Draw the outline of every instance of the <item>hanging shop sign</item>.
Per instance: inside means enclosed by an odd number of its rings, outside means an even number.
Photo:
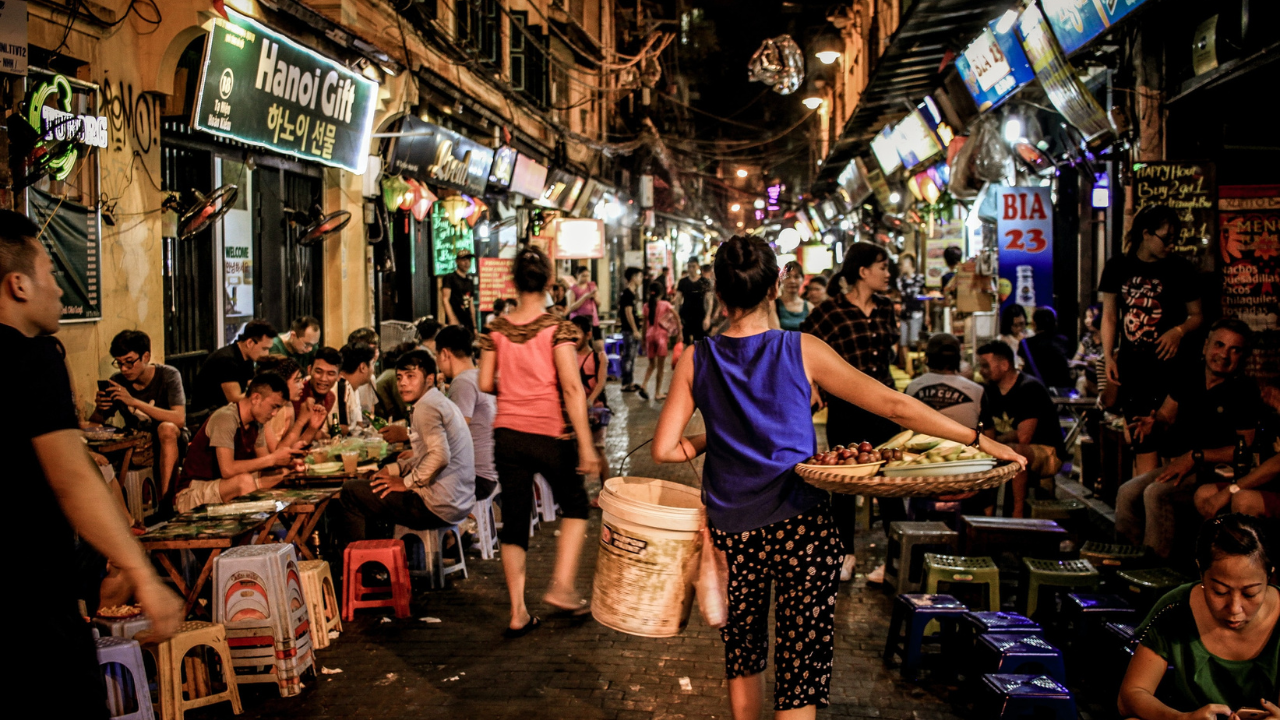
[[[490,169],[489,182],[500,187],[506,188],[511,185],[518,153],[515,149],[509,146],[502,146],[494,151],[492,164]]]
[[[514,258],[489,258],[483,257],[478,259],[478,275],[477,279],[478,293],[478,301],[481,308],[488,308],[493,306],[495,301],[501,298],[516,298],[518,294],[513,278]]]
[[[431,244],[433,252],[433,274],[437,276],[447,275],[456,269],[456,258],[458,253],[464,250],[474,253],[474,237],[472,228],[465,221],[459,222],[456,212],[447,202],[441,201],[434,204],[431,210]]]
[[[870,140],[871,151],[884,175],[890,175],[897,170],[902,167],[902,162],[897,146],[897,138],[891,126],[886,126]]]
[[[1260,380],[1272,380],[1280,375],[1280,244],[1280,185],[1224,186],[1219,189],[1218,205],[1221,230],[1219,248],[1223,266],[1222,309],[1224,315],[1237,317],[1247,323],[1254,332],[1253,350],[1247,361],[1246,372]]]
[[[571,207],[570,214],[575,217],[592,217],[595,210],[602,199],[606,190],[605,186],[593,178],[585,181],[584,187],[579,193],[576,201]]]
[[[1142,4],[1146,0],[1041,0],[1047,20],[1065,53],[1071,54]]]
[[[365,166],[377,98],[378,84],[334,61],[227,8],[227,19],[215,18],[215,26],[207,39],[193,124],[196,129],[362,174]]]
[[[6,0],[0,3],[0,72],[22,76],[27,75],[28,39],[28,21],[26,0]]]
[[[34,85],[27,96],[28,114],[26,118],[31,127],[39,131],[42,137],[41,146],[50,142],[67,140],[92,147],[106,148],[108,143],[107,117],[72,113],[73,90],[69,79],[62,75],[51,75],[49,80]],[[64,180],[71,174],[83,150],[72,146],[50,166],[50,176],[56,180]]]
[[[102,315],[99,291],[100,261],[99,216],[98,211],[29,187],[28,192],[28,203],[31,220],[44,229],[40,239],[53,262],[55,279],[62,291],[62,322],[99,320]]]
[[[457,133],[409,115],[403,119],[400,129],[402,136],[396,139],[388,166],[388,172],[406,175],[422,182],[453,188],[475,195],[482,195],[489,180],[494,151]]]
[[[544,191],[549,170],[546,166],[539,163],[532,158],[522,153],[518,153],[513,172],[513,177],[509,188],[512,193],[516,193],[531,199],[539,199]]]
[[[1110,133],[1110,125],[1104,112],[1096,100],[1083,85],[1051,31],[1038,7],[1032,4],[1023,11],[1015,25],[1026,56],[1054,107],[1091,142]]]
[[[565,210],[572,208],[582,190],[585,183],[584,179],[562,169],[552,169],[549,174],[547,181],[540,196],[534,203],[544,207]]]
[[[1002,33],[997,30],[998,21],[993,21],[956,59],[957,70],[980,113],[996,107],[1023,85],[1033,80],[1035,76],[1024,51],[1011,27]]]
[[[909,114],[895,127],[894,132],[897,139],[896,146],[904,168],[911,169],[925,162],[943,150],[932,128],[920,110],[918,109]]]
[[[1053,306],[1053,210],[1050,187],[1008,187],[998,188],[997,230],[999,273],[999,295],[1002,308],[1012,304],[1025,306],[1029,317],[1038,306]]]
[[[1151,205],[1166,205],[1177,212],[1181,221],[1181,232],[1174,250],[1199,266],[1212,263],[1211,244],[1216,235],[1217,193],[1215,181],[1215,166],[1208,162],[1153,162],[1134,164],[1133,190],[1134,212]]]
[[[603,220],[587,218],[559,218],[554,221],[555,249],[554,257],[558,259],[598,259],[604,257],[604,246],[605,232]]]
[[[837,179],[839,186],[845,189],[848,194],[851,203],[855,205],[859,204],[873,193],[867,175],[865,165],[861,158],[855,158],[852,162],[848,163]],[[834,204],[832,205],[827,220],[834,220],[835,212]],[[824,212],[830,203],[824,203]]]

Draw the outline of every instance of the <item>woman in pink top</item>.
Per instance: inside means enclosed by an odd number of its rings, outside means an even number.
[[[654,399],[658,401],[664,400],[666,396],[662,391],[665,366],[663,360],[667,355],[671,336],[679,337],[682,332],[679,316],[670,302],[661,299],[664,292],[661,283],[655,281],[648,287],[648,298],[645,310],[646,327],[645,338],[646,355],[648,363],[642,389],[647,386],[656,368],[657,378],[654,390]]]
[[[533,502],[533,476],[540,473],[549,483],[563,514],[552,581],[543,601],[560,610],[579,615],[589,612],[589,604],[575,590],[578,562],[586,535],[589,504],[582,476],[599,472],[600,463],[588,425],[586,395],[580,379],[576,348],[581,333],[572,322],[561,320],[544,312],[545,296],[552,268],[545,254],[533,247],[521,251],[515,260],[514,279],[519,295],[517,308],[490,323],[487,334],[479,337],[481,352],[478,384],[482,392],[496,393],[496,415],[494,423],[495,460],[502,489],[504,525],[499,534],[502,561],[511,603],[511,620],[504,636],[515,639],[538,627],[541,622],[527,611],[524,595],[526,555]]]
[[[576,284],[570,289],[574,299],[568,305],[568,319],[581,316],[589,318],[591,322],[591,335],[593,341],[602,341],[602,333],[600,328],[596,298],[598,291],[597,284],[591,281],[588,267],[579,265],[574,269]]]

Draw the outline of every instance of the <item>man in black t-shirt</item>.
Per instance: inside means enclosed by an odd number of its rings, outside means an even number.
[[[710,324],[710,310],[711,298],[708,281],[702,277],[701,267],[696,257],[689,259],[685,276],[679,282],[676,289],[675,304],[682,321],[684,343],[688,346],[705,336]]]
[[[637,294],[643,280],[643,273],[641,269],[629,266],[624,273],[625,284],[619,298],[618,315],[623,342],[621,357],[621,380],[623,392],[643,392],[643,388],[634,383],[634,366],[638,349],[643,343],[642,312]]]
[[[1240,373],[1249,350],[1252,333],[1247,325],[1236,318],[1224,318],[1213,324],[1204,345],[1204,363],[1193,372],[1170,383],[1170,389],[1158,411],[1133,421],[1129,428],[1137,440],[1156,439],[1166,457],[1174,458],[1160,467],[1135,477],[1119,487],[1116,499],[1116,529],[1136,545],[1144,544],[1166,559],[1173,549],[1176,515],[1192,504],[1197,484],[1212,480],[1216,463],[1231,463],[1239,438],[1252,445],[1262,407],[1258,385]]]
[[[978,349],[980,371],[985,379],[980,416],[986,434],[1010,446],[1028,459],[1027,468],[1013,479],[1014,517],[1022,517],[1027,488],[1032,481],[1052,492],[1054,477],[1066,457],[1064,442],[1055,405],[1043,384],[1039,380],[1015,369],[1013,350],[1006,344],[997,340]]]
[[[191,410],[193,423],[203,422],[209,412],[230,402],[237,402],[243,398],[245,389],[254,375],[254,366],[257,359],[268,354],[277,333],[268,321],[254,319],[246,324],[236,341],[213,352],[205,361],[196,377]]]
[[[475,283],[469,276],[473,255],[470,250],[462,250],[457,254],[455,271],[441,279],[441,298],[447,325],[462,325],[475,333]]]
[[[62,292],[53,274],[53,263],[36,238],[40,230],[24,215],[0,209],[0,375],[16,380],[7,389],[7,412],[0,413],[0,456],[5,457],[6,498],[21,520],[4,524],[3,546],[8,549],[5,572],[10,579],[11,605],[21,617],[7,627],[7,640],[21,657],[5,670],[7,687],[22,689],[49,687],[51,669],[56,669],[58,689],[38,696],[40,715],[59,718],[106,719],[110,714],[90,628],[81,616],[77,601],[76,536],[99,550],[126,580],[151,621],[151,632],[140,640],[162,640],[176,632],[182,613],[182,601],[158,579],[147,556],[129,530],[122,512],[112,512],[115,502],[83,443],[62,344],[51,336],[59,330]]]

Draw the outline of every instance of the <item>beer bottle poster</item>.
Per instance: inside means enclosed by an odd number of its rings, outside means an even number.
[[[1280,375],[1280,219],[1280,185],[1222,186],[1218,194],[1219,224],[1219,250],[1222,267],[1222,309],[1224,316],[1234,316],[1246,322],[1254,332],[1253,349],[1245,370],[1252,376],[1261,379],[1273,379]]]
[[[1053,271],[1053,209],[1049,187],[1006,187],[998,189],[997,224],[999,272],[999,296],[1002,310],[1010,304],[1025,306],[1029,319],[1036,306],[1054,306]]]

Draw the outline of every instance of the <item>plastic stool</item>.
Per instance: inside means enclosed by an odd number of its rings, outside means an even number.
[[[445,528],[432,529],[420,531],[397,525],[393,536],[398,540],[403,540],[408,537],[415,537],[419,542],[412,546],[405,544],[406,558],[413,557],[409,566],[411,575],[426,575],[430,577],[432,588],[444,588],[446,576],[460,571],[466,579],[467,572],[460,528],[456,525]],[[452,534],[455,538],[459,561],[451,566],[445,566],[443,556],[444,538],[446,534]],[[421,567],[418,566],[418,544],[422,547]]]
[[[1078,499],[1028,499],[1027,503],[1031,512],[1031,519],[1042,519],[1070,521],[1079,520],[1087,511],[1087,506]]]
[[[1093,541],[1087,541],[1080,549],[1080,558],[1089,560],[1099,571],[1110,570],[1138,568],[1143,564],[1146,558],[1146,551],[1142,548],[1129,545],[1100,543]]]
[[[345,622],[352,622],[355,609],[366,608],[393,607],[397,618],[407,618],[410,613],[411,586],[404,544],[401,540],[366,540],[349,543],[344,552],[344,596],[342,617]],[[391,583],[392,598],[365,600],[364,596],[373,593],[386,592],[381,588],[365,588],[359,569],[368,562],[380,563],[387,568]]]
[[[1039,593],[1041,586],[1097,589],[1101,576],[1087,560],[1068,560],[1062,561],[1024,558],[1023,562],[1028,572],[1028,581],[1024,604],[1024,613],[1029,617],[1035,618],[1039,609]],[[1056,613],[1056,607],[1051,610]]]
[[[964,535],[962,541],[962,552],[967,555],[993,555],[1008,551],[1018,556],[1047,557],[1060,557],[1061,542],[1068,538],[1066,530],[1053,520],[1024,518],[989,517],[984,515],[963,515]]]
[[[1053,678],[1043,675],[988,674],[983,676],[983,686],[987,694],[986,711],[980,710],[975,717],[1009,720],[1052,717],[1056,720],[1077,720],[1078,716],[1073,696],[1067,688]]]
[[[613,353],[607,353],[608,368],[607,373],[607,378],[620,378],[622,374],[622,361],[620,355]]]
[[[1000,674],[1019,673],[1043,673],[1062,683],[1066,682],[1065,666],[1061,651],[1037,635],[1019,634],[998,634],[992,633],[983,635],[978,638],[978,647],[985,660],[984,666],[994,668],[995,672]]]
[[[1119,596],[1091,593],[1069,593],[1063,604],[1065,619],[1073,625],[1073,649],[1083,649],[1099,636],[1102,624],[1109,622],[1128,622],[1136,619],[1136,612],[1125,599]]]
[[[986,584],[987,588],[986,610],[998,610],[1000,605],[999,571],[991,557],[971,557],[925,553],[924,559],[925,588],[928,593],[937,593],[940,583]]]
[[[936,594],[901,594],[896,598],[891,618],[889,632],[883,656],[886,665],[892,665],[895,655],[902,658],[901,671],[904,678],[914,680],[918,672],[922,656],[922,646],[925,640],[926,627],[934,620],[958,621],[968,609],[959,601],[950,595]]]
[[[1159,598],[1172,589],[1191,580],[1168,567],[1157,567],[1144,569],[1124,569],[1116,572],[1117,589],[1134,607],[1139,613],[1146,613]]]
[[[130,515],[135,521],[143,521],[158,510],[158,492],[154,477],[154,470],[149,467],[144,469],[128,470],[119,480]]]
[[[543,522],[554,522],[560,509],[555,502],[550,483],[540,474],[534,474],[535,507]]]
[[[1015,634],[1043,636],[1044,632],[1040,625],[1018,613],[1001,611],[977,611],[963,614],[950,641],[952,645],[947,649],[962,667],[975,667],[974,656],[976,652],[977,638],[985,634],[996,633],[1007,635]]]
[[[132,639],[139,633],[150,628],[150,619],[143,613],[132,617],[116,619],[112,618],[95,617],[92,621],[94,628],[98,630],[101,637],[115,637],[127,639]]]
[[[475,517],[477,525],[477,538],[482,559],[490,560],[495,558],[499,550],[496,516],[494,510],[494,499],[501,494],[501,488],[499,484],[487,499],[477,500],[471,514]]]
[[[107,693],[107,701],[113,720],[154,720],[154,714],[145,667],[140,647],[136,641],[119,637],[101,637],[96,639],[96,652]]]
[[[315,560],[298,563],[304,596],[310,619],[312,643],[315,649],[322,649],[330,646],[329,631],[342,632],[340,607],[337,600],[329,565],[326,561]]]
[[[155,653],[162,720],[182,720],[187,710],[206,706],[225,701],[230,701],[234,715],[242,714],[242,708],[233,664],[224,625],[190,620],[181,624],[177,633],[169,639],[157,645],[148,644],[144,646]],[[210,646],[218,655],[226,688],[223,692],[198,695],[198,691],[210,689],[207,680],[196,671],[196,663],[189,664],[190,671],[186,683],[182,680],[185,661],[188,651],[199,646]],[[190,699],[183,699],[184,688],[190,694]]]
[[[890,523],[885,568],[886,584],[895,588],[899,593],[920,591],[923,583],[923,557],[926,552],[954,552],[958,544],[958,534],[942,522],[899,522]]]

